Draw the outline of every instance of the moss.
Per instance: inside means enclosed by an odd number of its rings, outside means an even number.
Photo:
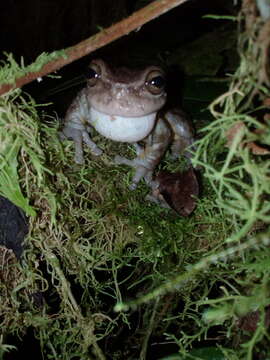
[[[4,64],[0,68],[0,84],[14,84],[17,78],[21,77],[29,73],[33,72],[37,72],[48,62],[58,58],[61,56],[65,57],[66,55],[64,50],[58,50],[60,51],[55,51],[51,53],[45,53],[40,54],[34,62],[26,66],[25,66],[23,57],[21,58],[21,62],[19,65],[11,53],[6,54],[6,60],[1,62]]]

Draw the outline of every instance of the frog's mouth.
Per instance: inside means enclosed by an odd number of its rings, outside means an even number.
[[[156,112],[146,115],[138,117],[125,117],[117,115],[108,115],[101,112],[97,110],[92,107],[90,111],[91,125],[102,135],[112,140],[122,142],[137,142],[145,138],[152,130],[154,126],[156,117]]]

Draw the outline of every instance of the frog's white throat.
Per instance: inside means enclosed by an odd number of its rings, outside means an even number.
[[[102,135],[112,140],[122,142],[130,142],[130,143],[139,141],[146,137],[150,133],[154,126],[156,117],[156,112],[150,114],[138,117],[126,117],[110,115],[105,114],[91,107],[90,112],[90,121],[92,126]]]

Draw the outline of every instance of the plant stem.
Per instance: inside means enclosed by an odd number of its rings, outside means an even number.
[[[149,343],[149,339],[153,331],[155,323],[155,320],[157,309],[160,299],[161,298],[157,297],[155,302],[154,306],[150,320],[150,323],[148,327],[146,335],[143,342],[142,348],[140,354],[140,359],[142,360],[146,360],[148,341]]]

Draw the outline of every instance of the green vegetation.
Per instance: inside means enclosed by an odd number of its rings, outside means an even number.
[[[253,55],[257,66],[259,53],[252,52],[254,38],[242,33],[241,64],[232,78],[228,91],[212,103],[210,110],[214,119],[200,131],[193,163],[202,167],[202,193],[195,211],[189,218],[179,217],[172,212],[145,201],[147,189],[142,183],[134,193],[127,189],[133,173],[128,167],[115,165],[112,160],[114,155],[120,152],[132,156],[132,149],[123,144],[115,144],[96,135],[95,139],[105,151],[100,158],[93,157],[86,148],[86,166],[78,166],[73,162],[74,148],[72,142],[59,143],[55,121],[44,115],[40,118],[37,106],[31,98],[17,90],[0,97],[0,148],[1,154],[0,193],[22,208],[29,217],[30,228],[23,260],[19,264],[10,251],[0,247],[1,260],[0,307],[0,357],[5,358],[5,353],[14,351],[13,344],[8,343],[10,334],[21,338],[31,330],[39,343],[44,359],[66,360],[75,359],[146,359],[152,349],[172,346],[172,356],[163,359],[242,359],[253,360],[259,354],[261,359],[269,358],[270,339],[268,330],[270,319],[269,275],[270,271],[269,229],[270,217],[269,155],[267,151],[270,142],[267,110],[261,103],[269,92],[261,76],[256,83],[258,68],[253,71]],[[255,99],[260,111],[254,110]]]
[[[42,66],[48,62],[58,58],[60,56],[66,57],[65,50],[60,50],[50,53],[43,53],[38,56],[35,62],[34,62],[29,65],[25,66],[23,57],[19,65],[11,53],[6,53],[6,61],[2,61],[2,67],[0,67],[0,84],[14,84],[17,79],[29,73],[34,72],[41,70]]]

